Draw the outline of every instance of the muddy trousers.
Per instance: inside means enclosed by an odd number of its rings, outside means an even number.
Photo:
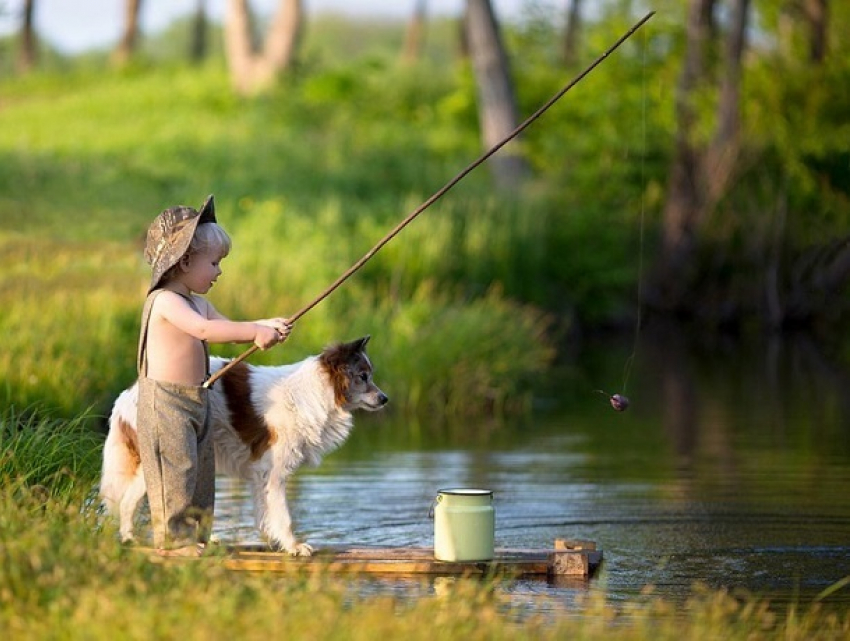
[[[209,393],[206,388],[171,384],[140,377],[137,426],[140,454],[150,507],[154,546],[158,548],[175,547],[208,541],[212,523],[215,489],[215,465],[212,432],[209,415]]]

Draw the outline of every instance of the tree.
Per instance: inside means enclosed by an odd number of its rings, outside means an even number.
[[[807,47],[808,61],[815,65],[820,65],[828,55],[829,49],[828,35],[830,19],[829,0],[784,0],[778,8],[778,23],[777,34],[782,47],[787,55],[795,57],[800,54],[795,49],[795,42],[800,40],[801,36]]]
[[[225,48],[232,84],[237,92],[244,95],[254,94],[269,88],[281,74],[293,65],[303,29],[304,14],[301,0],[279,0],[277,11],[268,30],[262,50],[258,54],[253,44],[250,10],[247,0],[228,0],[225,21]]]
[[[195,62],[200,62],[205,58],[207,50],[207,28],[206,5],[206,0],[197,0],[192,26],[189,55],[190,59]]]
[[[519,125],[519,112],[510,75],[508,58],[502,42],[498,25],[490,0],[467,0],[465,19],[465,39],[471,59],[477,87],[479,113],[482,141],[485,149],[489,149],[501,141]],[[491,169],[498,185],[510,189],[516,187],[528,173],[528,165],[514,145],[509,144],[489,160]]]
[[[563,40],[563,61],[568,66],[574,65],[577,61],[582,19],[581,10],[582,4],[582,0],[570,0]]]
[[[732,0],[717,108],[717,124],[711,141],[707,145],[698,139],[697,95],[712,85],[714,77],[710,54],[716,32],[713,19],[718,0],[690,0],[686,30],[687,42],[682,72],[676,94],[677,131],[665,205],[663,213],[663,242],[661,262],[656,279],[658,303],[665,307],[681,305],[681,297],[693,287],[688,277],[699,241],[700,230],[723,195],[734,175],[739,148],[741,63],[744,51],[749,0]]]
[[[20,40],[20,46],[17,63],[19,71],[23,72],[27,72],[33,69],[37,62],[37,40],[34,27],[34,20],[35,0],[25,0],[22,13],[22,22]]]
[[[729,20],[729,25],[725,44],[724,65],[718,102],[716,132],[708,150],[705,169],[707,188],[707,207],[713,207],[725,191],[733,175],[740,147],[740,91],[742,72],[742,59],[746,44],[747,18],[750,0],[733,0]]]
[[[426,20],[427,0],[417,0],[412,17],[407,26],[402,53],[402,62],[407,63],[412,63],[419,59],[424,43],[426,24]]]
[[[822,63],[827,54],[828,50],[827,35],[828,31],[827,27],[828,23],[828,0],[803,0],[803,15],[810,32],[809,41],[810,42],[809,53],[810,60],[815,63]]]
[[[138,43],[139,25],[139,17],[142,5],[142,0],[126,0],[124,18],[124,23],[122,36],[116,49],[113,54],[113,62],[120,66],[126,64],[131,59],[135,52]]]

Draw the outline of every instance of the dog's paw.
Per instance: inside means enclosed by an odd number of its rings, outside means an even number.
[[[313,552],[312,546],[306,543],[297,543],[288,548],[287,551],[291,556],[301,556],[305,557],[312,556]]]

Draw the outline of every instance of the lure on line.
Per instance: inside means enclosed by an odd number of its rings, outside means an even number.
[[[613,409],[619,412],[622,412],[628,409],[630,402],[627,396],[617,394],[611,395],[600,389],[597,392],[607,397]]]

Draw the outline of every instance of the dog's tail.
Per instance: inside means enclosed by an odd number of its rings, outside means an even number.
[[[140,458],[136,430],[137,384],[122,392],[116,400],[109,421],[109,430],[104,446],[102,471],[100,485],[100,494],[107,512],[117,517],[121,500],[136,475],[141,473]]]

